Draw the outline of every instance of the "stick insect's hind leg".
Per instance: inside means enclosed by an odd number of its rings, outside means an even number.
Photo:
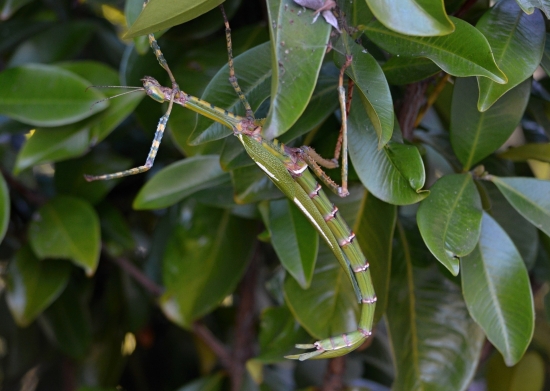
[[[178,97],[180,93],[179,87],[155,38],[153,34],[148,35],[150,45],[159,63],[167,72],[171,81],[172,89],[168,108],[164,115],[160,118],[150,150],[144,165],[127,170],[114,173],[95,176],[87,175],[83,175],[88,182],[100,180],[107,180],[114,179],[146,172],[153,166],[158,150],[161,141],[173,106],[174,98]],[[147,6],[149,0],[144,0],[143,9]]]
[[[348,55],[344,64],[340,70],[338,90],[339,100],[342,118],[342,122],[337,143],[335,148],[334,157],[331,159],[326,159],[322,157],[311,148],[306,146],[301,147],[301,156],[319,179],[336,194],[341,197],[345,197],[349,195],[348,186],[348,150],[347,127],[347,118],[349,114],[351,99],[353,88],[353,82],[350,78],[348,86],[348,98],[346,103],[346,94],[343,85],[343,78],[345,71],[351,64],[352,60],[352,56]],[[322,170],[321,166],[330,169],[338,167],[338,161],[342,152],[342,164],[341,168],[342,172],[342,185],[340,186],[336,183]]]
[[[238,83],[238,80],[236,76],[234,67],[232,49],[231,31],[227,16],[224,9],[223,4],[220,4],[220,9],[222,13],[224,19],[226,40],[227,42],[228,59],[229,75],[230,75],[229,80],[234,89],[241,101],[245,108],[246,112],[246,118],[251,121],[255,120],[254,119],[254,115],[250,105],[245,96]]]

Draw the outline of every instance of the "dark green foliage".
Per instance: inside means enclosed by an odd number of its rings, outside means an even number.
[[[550,385],[550,79],[550,45],[545,24],[549,1],[501,0],[491,7],[487,0],[338,0],[339,32],[291,0],[227,0],[224,4],[230,19],[237,77],[268,138],[276,137],[291,146],[310,145],[330,159],[341,117],[337,92],[339,68],[351,53],[353,60],[345,75],[355,83],[348,120],[351,196],[334,200],[368,257],[377,298],[374,333],[363,348],[329,362],[287,362],[282,356],[297,353],[293,346],[355,329],[359,314],[354,291],[344,270],[298,209],[256,167],[228,128],[175,104],[154,167],[146,174],[105,182],[86,183],[83,176],[115,172],[144,164],[159,119],[167,108],[139,92],[104,100],[129,90],[87,86],[141,86],[139,79],[148,74],[168,86],[168,77],[155,58],[143,33],[154,33],[182,91],[241,115],[245,112],[228,79],[227,50],[218,0],[152,0],[142,13],[142,1],[74,1],[0,0],[0,299],[0,389],[107,391],[118,389],[143,391],[240,390],[282,391],[318,387],[323,389],[466,390],[473,381],[486,385],[486,390],[539,391]],[[339,181],[339,170],[326,170]],[[330,41],[334,53],[324,54]]]

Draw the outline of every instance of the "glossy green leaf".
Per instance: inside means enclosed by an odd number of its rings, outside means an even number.
[[[303,289],[307,289],[310,285],[315,265],[317,255],[319,238],[315,229],[310,222],[296,206],[289,199],[285,198],[280,200],[270,202],[269,211],[269,223],[268,227],[271,234],[271,242],[282,264],[285,268],[296,280]]]
[[[508,367],[500,354],[494,354],[488,362],[486,371],[487,387],[487,391],[541,391],[544,389],[545,369],[545,364],[543,359],[538,352],[533,350],[526,353],[524,357],[512,368]]]
[[[428,192],[422,189],[425,179],[424,166],[417,148],[411,145],[402,144],[392,140],[382,148],[378,150],[378,139],[376,131],[365,114],[366,108],[360,93],[355,93],[352,102],[348,123],[350,155],[358,175],[362,182],[369,191],[378,198],[391,204],[400,205],[412,204],[421,200],[427,196]]]
[[[339,71],[332,63],[325,63],[322,67],[312,96],[304,112],[289,130],[279,138],[279,141],[286,143],[316,128],[326,121],[326,120],[334,111],[339,106],[338,101],[338,96],[337,92]]]
[[[515,0],[501,0],[477,22],[476,28],[483,33],[491,46],[495,60],[498,66],[508,77],[508,84],[498,84],[486,78],[478,78],[480,94],[477,107],[481,111],[485,111],[490,107],[504,94],[531,76],[539,65],[544,51],[545,35],[545,23],[542,14],[538,11],[530,15],[525,14],[518,6]]]
[[[512,178],[491,176],[490,180],[495,184],[510,203],[518,212],[536,227],[548,235],[550,235],[550,181],[540,180],[532,178],[524,178],[520,177]]]
[[[390,280],[392,249],[392,244],[397,213],[396,205],[392,205],[378,199],[371,193],[366,191],[362,198],[361,203],[353,229],[359,244],[370,265],[370,271],[377,298],[374,320],[374,325],[381,319],[386,310],[387,305]]]
[[[56,163],[55,168],[55,184],[57,192],[61,194],[79,197],[93,204],[97,204],[101,200],[121,181],[121,179],[115,180],[87,182],[84,177],[85,174],[98,174],[118,172],[131,168],[132,161],[115,154],[109,150],[104,150],[100,147],[79,159],[74,159]]]
[[[8,228],[10,215],[10,201],[9,190],[4,178],[0,172],[0,242],[2,241],[5,235]]]
[[[99,143],[127,117],[137,106],[145,96],[145,92],[135,92],[109,100],[109,107],[98,115],[96,120],[91,126],[90,135],[92,143]],[[90,85],[115,85],[119,84],[119,75],[115,70],[104,64],[92,61],[81,61],[59,64],[60,67],[76,74],[89,81]],[[110,98],[114,96],[129,91],[126,89],[108,88],[102,90],[106,97]]]
[[[434,75],[441,71],[441,68],[428,58],[420,57],[409,57],[393,56],[381,67],[389,84],[397,85],[401,85],[414,83]]]
[[[198,379],[184,386],[177,389],[176,391],[219,391],[223,389],[225,374],[219,371],[218,373]]]
[[[295,279],[289,277],[285,278],[284,289],[285,301],[296,319],[314,338],[321,339],[349,331],[356,330],[359,318],[359,305],[353,288],[346,273],[335,259],[332,253],[323,241],[319,247],[317,263],[311,285],[307,290],[302,289]],[[306,343],[309,341],[305,340],[300,343]]]
[[[91,116],[107,107],[107,102],[103,102],[93,105],[98,101],[105,98],[102,94],[97,91],[91,90],[85,91],[89,84],[86,80],[70,72],[54,66],[33,64],[23,66],[6,70],[0,73],[0,83],[3,87],[3,93],[0,99],[0,113],[22,122],[37,126],[57,126],[69,124]]]
[[[398,238],[392,258],[392,271],[387,312],[388,329],[395,360],[396,376],[391,389],[395,391],[424,390],[465,390],[474,376],[483,344],[485,339],[482,331],[468,315],[459,287],[441,274],[440,269],[434,264],[427,265],[425,260],[431,258],[421,243],[418,233],[405,232],[399,223]]]
[[[550,163],[550,143],[543,144],[539,143],[530,143],[517,147],[513,147],[497,155],[501,158],[522,162],[531,159],[537,160]]]
[[[543,68],[547,75],[550,75],[550,37],[549,39],[550,34],[546,32],[546,36],[545,45],[540,65]]]
[[[14,260],[9,264],[7,281],[6,300],[13,317],[19,326],[24,327],[28,325],[61,294],[67,283],[70,274],[71,268],[68,262],[57,260],[51,260],[39,261],[33,253],[29,246],[24,246],[17,253]]]
[[[378,20],[388,28],[406,35],[415,36],[437,36],[451,34],[455,29],[453,23],[446,14],[443,0],[429,1],[431,0],[366,0],[371,10]]]
[[[253,248],[256,225],[254,221],[241,219],[231,215],[229,211],[200,206],[194,208],[186,207],[182,214],[187,221],[183,221],[174,230],[166,248],[163,261],[163,280],[166,292],[161,299],[161,306],[167,317],[180,326],[188,328],[197,319],[214,309],[229,294],[234,290],[244,272]]]
[[[254,359],[267,363],[278,362],[284,360],[284,356],[288,354],[294,347],[295,343],[300,343],[308,339],[308,336],[304,329],[296,322],[290,311],[285,305],[281,307],[270,307],[262,311],[259,337],[260,349],[260,355]]]
[[[394,112],[392,99],[388,83],[380,66],[371,54],[366,52],[364,48],[355,42],[347,35],[343,33],[340,41],[344,48],[345,53],[352,56],[352,64],[346,69],[346,73],[352,79],[357,87],[361,90],[362,94],[366,99],[363,102],[367,113],[371,122],[379,137],[379,142],[378,147],[380,148],[387,144],[392,135],[394,124]],[[337,66],[342,67],[346,60],[345,56],[335,51],[334,58]]]
[[[517,2],[523,10],[525,12],[528,14],[532,14],[535,8],[541,9],[545,14],[547,18],[550,18],[550,1],[546,0],[517,0]]]
[[[449,74],[460,77],[475,76],[483,76],[502,84],[507,82],[506,75],[500,70],[496,64],[488,41],[477,29],[466,22],[455,18],[451,18],[456,27],[455,31],[451,34],[439,37],[416,37],[403,35],[387,29],[379,21],[373,21],[366,26],[365,32],[369,38],[382,48],[395,55],[410,57],[426,57],[432,60],[442,69]],[[463,44],[468,41],[468,45]]]
[[[157,209],[166,207],[172,205],[197,191],[211,187],[229,180],[229,175],[221,170],[219,163],[219,157],[215,155],[207,155],[205,156],[196,156],[176,162],[158,172],[140,191],[134,201],[133,206],[136,209]]]
[[[92,340],[92,329],[91,319],[87,305],[83,302],[81,293],[75,288],[69,285],[61,295],[44,313],[40,319],[40,324],[48,337],[64,353],[75,359],[82,359],[88,353]]]
[[[56,24],[53,27],[33,36],[17,47],[8,64],[9,68],[25,64],[36,63],[46,64],[71,59],[80,53],[83,49],[85,45],[90,39],[96,26],[88,21],[82,20]]]
[[[125,38],[131,38],[165,29],[184,23],[201,15],[221,4],[224,0],[184,0],[175,2],[168,0],[156,0],[149,3],[144,9],[125,35]]]
[[[17,157],[14,171],[16,174],[32,166],[44,163],[60,161],[81,155],[87,150],[89,144],[90,134],[90,127],[79,123],[55,128],[47,128],[37,129],[27,140]]]
[[[270,92],[271,62],[269,42],[266,42],[247,51],[234,59],[234,64],[240,87],[242,91],[248,99],[253,111],[256,111],[269,96]],[[227,80],[229,76],[229,69],[226,65],[219,70],[205,90],[202,99],[216,106],[244,116],[244,108],[236,92]],[[205,117],[198,116],[196,126],[188,141],[191,146],[223,138],[231,134],[232,130],[219,123],[215,122]]]
[[[236,169],[231,172],[231,178],[234,189],[234,199],[237,204],[244,204],[256,202],[263,200],[280,198],[282,194],[268,177],[255,165]]]
[[[490,200],[490,208],[488,211],[496,221],[506,232],[519,252],[528,270],[532,268],[536,260],[537,254],[539,247],[539,236],[537,233],[537,228],[533,225],[514,209],[496,186],[490,183],[483,183],[485,189]]]
[[[65,196],[59,196],[52,199],[38,210],[29,228],[30,243],[35,253],[40,259],[51,258],[59,258],[68,259],[85,270],[87,275],[93,275],[97,267],[101,245],[99,220],[95,211],[88,203],[78,198]]]
[[[20,8],[25,5],[31,2],[33,0],[2,0],[0,3],[0,20],[4,21],[10,18],[13,14],[15,12]]]
[[[329,37],[332,27],[321,18],[317,23],[312,23],[314,15],[312,9],[301,13],[302,8],[291,0],[267,0],[267,7],[269,18],[268,26],[270,30],[272,59],[271,64],[273,74],[271,89],[271,104],[263,132],[267,139],[275,138],[284,133],[295,123],[304,111],[313,93],[323,61]]]
[[[529,98],[531,80],[525,81],[508,92],[489,109],[482,113],[478,111],[475,99],[478,90],[476,81],[472,78],[462,78],[456,80],[453,92],[450,130],[451,142],[454,152],[462,164],[465,171],[470,169],[478,162],[492,153],[506,141],[515,129],[522,117]]]
[[[481,201],[471,175],[467,173],[463,174],[448,175],[441,177],[430,189],[431,195],[421,202],[417,215],[417,223],[425,243],[432,253],[455,277],[459,271],[459,258],[469,254],[477,244],[480,235],[482,212]]]
[[[509,366],[518,362],[523,355],[531,340],[534,328],[534,314],[533,299],[527,271],[520,255],[510,239],[503,230],[488,214],[484,214],[479,245],[467,256],[461,259],[462,279],[462,287],[464,295],[470,314],[483,329],[489,340],[501,353]]]

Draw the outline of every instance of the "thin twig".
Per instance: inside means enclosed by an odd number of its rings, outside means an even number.
[[[398,112],[398,119],[404,139],[411,141],[413,137],[414,124],[421,106],[424,104],[425,99],[424,95],[427,87],[427,83],[424,81],[407,85],[404,98],[399,111]]]
[[[246,361],[252,357],[254,353],[253,346],[255,333],[253,328],[255,315],[254,311],[255,303],[255,295],[258,272],[258,259],[259,246],[256,242],[256,248],[250,264],[246,273],[239,287],[238,291],[240,299],[237,314],[235,330],[236,335],[231,358],[232,364],[230,372],[231,382],[231,389],[234,391],[240,390],[244,378]]]
[[[320,391],[339,391],[344,389],[343,376],[345,372],[345,356],[340,356],[330,360],[324,377],[323,385]]]
[[[196,336],[200,338],[216,355],[220,360],[223,367],[229,371],[232,366],[232,359],[231,355],[228,350],[212,333],[203,323],[198,321],[193,323],[192,329]]]
[[[150,293],[155,296],[159,296],[163,294],[164,288],[158,285],[140,270],[140,269],[127,259],[122,257],[108,257],[112,262],[116,264],[124,271],[129,275],[140,285]]]

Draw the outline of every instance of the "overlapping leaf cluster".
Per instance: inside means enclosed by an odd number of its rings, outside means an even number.
[[[237,288],[251,262],[262,271],[255,284],[261,316],[255,341],[259,348],[247,365],[249,378],[243,389],[285,390],[314,382],[295,365],[291,374],[281,360],[296,344],[356,329],[359,307],[349,280],[308,221],[252,162],[228,128],[180,107],[173,108],[167,136],[151,173],[122,180],[86,183],[82,175],[114,172],[142,164],[163,107],[137,92],[106,100],[126,90],[93,88],[88,86],[139,85],[141,76],[151,75],[168,85],[166,75],[147,46],[143,34],[168,30],[159,42],[182,90],[242,116],[244,109],[229,82],[226,46],[216,0],[184,1],[152,0],[141,14],[142,0],[127,0],[124,13],[131,26],[123,43],[112,28],[122,24],[123,11],[95,0],[79,7],[80,17],[25,0],[2,4],[0,32],[2,63],[0,101],[0,230],[2,258],[7,267],[3,277],[0,334],[13,354],[2,360],[6,383],[17,382],[41,358],[39,344],[49,353],[74,359],[74,385],[113,387],[122,382],[130,389],[137,367],[169,355],[192,365],[182,375],[166,365],[166,378],[157,380],[147,371],[148,382],[171,390],[193,377],[202,377],[183,389],[222,389],[226,373],[217,371],[211,349],[196,341],[196,353],[189,350],[196,321],[207,322],[218,338],[231,347],[242,294]],[[478,367],[487,360],[487,389],[502,389],[503,379],[530,378],[512,389],[541,389],[549,349],[550,223],[550,48],[545,27],[546,1],[502,0],[491,6],[487,0],[373,0],[339,1],[335,13],[340,32],[292,0],[265,0],[266,25],[256,23],[233,29],[235,68],[242,89],[258,118],[265,118],[262,134],[293,146],[312,145],[324,156],[332,155],[341,119],[337,97],[338,72],[348,55],[354,59],[345,74],[354,84],[348,120],[351,196],[335,202],[354,231],[369,262],[378,299],[375,318],[378,323],[369,348],[349,355],[350,368],[361,368],[344,381],[360,385],[363,378],[396,389],[467,390]],[[224,2],[229,16],[247,14],[253,2],[235,0]],[[128,359],[120,350],[130,335],[138,336],[138,351]],[[495,349],[488,349],[481,355],[486,338]],[[340,180],[336,169],[328,174]]]

